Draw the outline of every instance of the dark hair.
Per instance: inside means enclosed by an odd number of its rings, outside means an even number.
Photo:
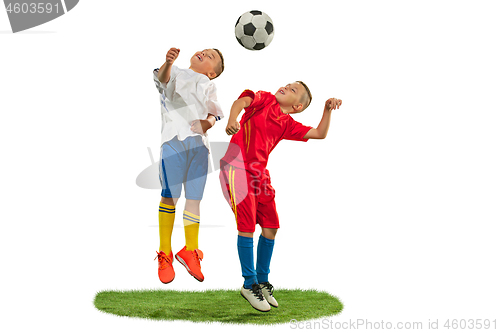
[[[214,48],[212,49],[215,50],[217,52],[221,59],[220,65],[217,67],[216,72],[217,75],[213,78],[211,79],[217,78],[224,70],[224,59],[222,54],[218,49]]]
[[[312,100],[312,95],[309,89],[305,83],[301,81],[295,81],[301,84],[305,89],[307,94],[308,99],[308,103],[307,104],[302,110],[306,109],[310,104]]]

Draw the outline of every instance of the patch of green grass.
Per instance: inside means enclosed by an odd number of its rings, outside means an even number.
[[[321,318],[339,314],[343,310],[343,305],[339,299],[325,292],[315,290],[285,289],[275,289],[274,294],[279,303],[279,307],[265,313],[255,310],[240,294],[239,290],[176,291],[170,290],[101,291],[95,295],[94,306],[101,311],[121,316],[144,318],[154,320],[185,320],[195,322],[216,322],[232,324],[260,324],[264,325],[286,323],[293,319],[302,321]]]

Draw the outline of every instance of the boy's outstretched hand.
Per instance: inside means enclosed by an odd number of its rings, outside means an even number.
[[[175,48],[171,48],[167,53],[166,58],[166,63],[169,65],[173,64],[174,62],[177,58],[179,54],[180,50],[180,49]]]
[[[342,100],[334,98],[329,98],[325,103],[325,105],[324,112],[331,111],[334,109],[338,109],[342,104]]]
[[[325,103],[324,112],[321,120],[317,128],[312,128],[304,135],[303,139],[325,139],[328,133],[331,115],[331,111],[339,108],[342,104],[342,100],[334,98],[329,98]]]

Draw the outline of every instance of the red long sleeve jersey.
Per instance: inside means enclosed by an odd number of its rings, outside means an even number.
[[[256,93],[250,90],[245,90],[239,98],[247,96],[253,98],[252,103],[247,107],[240,121],[240,129],[232,138],[225,156],[221,159],[221,163],[227,163],[239,168],[244,168],[250,171],[262,172],[266,168],[269,156],[271,152],[281,140],[286,139],[306,142],[309,139],[304,139],[305,134],[313,127],[303,125],[296,121],[289,115],[282,112],[279,104],[274,95],[268,92],[260,91]]]

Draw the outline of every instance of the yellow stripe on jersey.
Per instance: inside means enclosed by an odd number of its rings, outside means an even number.
[[[233,168],[231,165],[229,172],[229,178],[230,194],[233,211],[233,214],[235,211],[235,207],[236,209],[234,197],[233,179]]]
[[[247,141],[246,134],[247,136],[246,126],[247,126],[245,122],[243,126],[244,138],[244,139],[245,146]]]
[[[229,189],[229,193],[231,204],[231,206],[234,213],[234,204],[232,191],[231,182],[231,178],[232,166],[229,166],[229,170],[228,175],[229,179],[228,180]]]
[[[237,222],[237,206],[235,200],[234,178],[235,171],[233,167],[231,166],[230,165],[229,176],[230,196],[233,208],[234,216],[235,214],[236,224]]]
[[[250,143],[251,127],[251,123],[249,120],[248,124],[247,133],[247,148],[246,152],[248,153],[248,151]]]
[[[256,110],[256,108],[253,108],[252,113],[250,116],[251,118],[253,116]]]
[[[245,123],[244,126],[243,131],[244,129],[245,137],[245,144],[247,147],[248,150],[248,134],[247,127],[247,123]]]

